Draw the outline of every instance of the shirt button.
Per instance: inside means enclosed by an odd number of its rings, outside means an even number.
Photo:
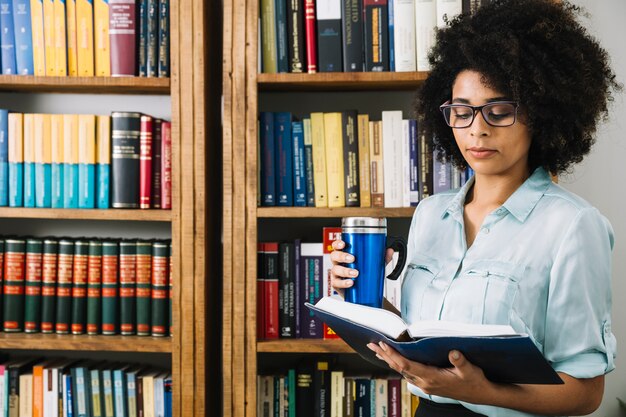
[[[490,229],[486,227],[485,227],[482,229],[485,234],[488,234],[490,231]]]

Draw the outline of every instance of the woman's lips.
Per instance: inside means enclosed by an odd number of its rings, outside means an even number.
[[[469,148],[468,151],[474,158],[479,159],[483,159],[488,158],[495,154],[497,151],[495,150],[483,148]]]

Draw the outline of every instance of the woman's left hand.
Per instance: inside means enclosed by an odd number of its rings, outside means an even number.
[[[493,383],[487,380],[482,370],[468,361],[459,351],[454,350],[449,352],[449,360],[453,366],[449,368],[439,368],[412,361],[404,357],[387,344],[381,342],[378,345],[370,343],[366,346],[376,353],[378,358],[385,361],[393,369],[400,373],[407,381],[421,389],[426,394],[440,396],[473,403],[480,403],[489,398]]]

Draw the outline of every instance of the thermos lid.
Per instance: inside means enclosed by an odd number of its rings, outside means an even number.
[[[386,218],[364,217],[343,217],[342,220],[342,228],[348,227],[371,228],[386,228]]]

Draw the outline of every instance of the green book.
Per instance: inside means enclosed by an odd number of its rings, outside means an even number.
[[[55,239],[44,239],[43,244],[42,271],[41,317],[41,333],[53,333],[55,324],[56,302],[57,268],[59,242]]]
[[[63,239],[59,240],[58,261],[56,300],[55,329],[57,334],[65,334],[69,333],[70,327],[72,298],[71,294],[72,290],[72,279],[74,251],[74,241],[69,239]]]
[[[276,7],[275,0],[261,0],[261,8],[260,12],[261,16],[262,67],[262,73],[278,73],[278,61],[277,52]]]
[[[120,241],[120,254],[119,258],[120,266],[120,273],[119,277],[120,285],[120,330],[122,335],[134,335],[136,332],[135,328],[136,310],[136,301],[135,297],[136,291],[136,241],[125,241]]]
[[[118,333],[118,287],[119,283],[118,276],[118,265],[119,247],[117,241],[104,241],[102,244],[102,334],[107,335],[114,335]]]
[[[42,269],[43,243],[42,239],[30,238],[26,240],[26,256],[25,263],[26,267],[25,278],[25,295],[24,318],[24,330],[28,333],[36,333],[40,331],[41,319],[41,301]]]
[[[169,282],[168,283],[169,245],[167,242],[158,241],[153,243],[152,248],[151,310],[151,332],[152,336],[164,336],[169,334],[168,323],[167,306]]]
[[[102,270],[102,242],[95,240],[89,241],[88,267],[87,270],[87,317],[86,328],[87,334],[92,335],[100,334],[101,330],[101,320],[102,306],[101,302]]]
[[[5,239],[4,271],[5,269],[3,294],[4,292],[3,313],[3,330],[6,332],[19,332],[23,330],[24,320],[24,288],[25,266],[25,250],[26,242],[22,239],[11,239]]]
[[[151,286],[152,264],[152,242],[145,240],[139,240],[136,244],[136,329],[137,335],[143,336],[147,336],[151,334]]]
[[[72,299],[71,330],[72,334],[84,334],[86,330],[87,283],[87,273],[89,249],[89,242],[85,240],[76,240],[74,246],[74,255],[72,285]]]

